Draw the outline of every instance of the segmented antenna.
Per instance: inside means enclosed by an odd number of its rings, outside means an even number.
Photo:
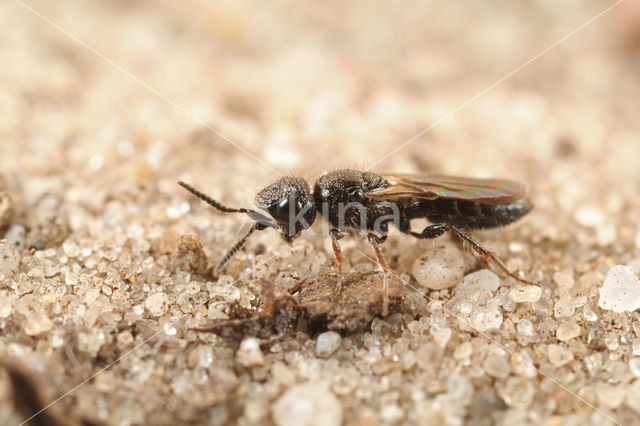
[[[179,181],[178,184],[186,189],[194,195],[220,211],[231,213],[246,213],[255,222],[246,235],[233,246],[230,249],[216,266],[213,272],[216,277],[219,273],[232,257],[236,253],[241,249],[254,231],[259,230],[263,230],[267,228],[275,228],[276,224],[268,217],[263,214],[250,209],[240,208],[233,208],[227,207],[183,181]]]
[[[247,213],[251,211],[243,208],[233,208],[227,207],[205,194],[186,183],[182,181],[179,181],[178,184],[199,198],[215,208],[223,212],[234,213]]]
[[[219,276],[219,273],[233,256],[245,245],[247,241],[254,231],[259,230],[266,229],[259,223],[255,223],[249,230],[247,234],[231,247],[214,269],[214,276]]]

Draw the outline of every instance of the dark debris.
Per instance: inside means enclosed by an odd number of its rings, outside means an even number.
[[[337,294],[338,282],[336,274],[332,273],[321,274],[304,282],[296,296],[296,298],[304,310],[308,328],[312,333],[322,331],[326,329],[347,334],[360,332],[366,329],[374,317],[383,317],[385,309],[385,279],[388,287],[388,298],[387,315],[400,311],[404,304],[404,300],[409,290],[399,279],[390,275],[386,277],[383,273],[376,271],[342,274],[342,290]]]
[[[342,291],[338,292],[338,279],[335,273],[322,273],[316,276],[301,279],[291,292],[295,294],[275,294],[273,284],[263,279],[264,293],[261,308],[256,310],[244,308],[235,303],[228,307],[229,319],[219,320],[205,327],[194,329],[203,332],[211,332],[221,336],[240,340],[246,336],[269,338],[282,335],[294,331],[304,331],[311,335],[328,329],[346,334],[364,331],[375,317],[382,317],[385,310],[387,315],[398,312],[403,308],[405,298],[409,290],[400,280],[391,276],[386,278],[381,272],[372,272],[342,274]],[[388,287],[387,301],[385,303],[385,279]]]

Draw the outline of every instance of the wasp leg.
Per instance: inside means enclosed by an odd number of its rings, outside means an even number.
[[[369,242],[372,246],[374,250],[377,260],[380,266],[384,272],[389,272],[390,268],[387,265],[383,257],[380,249],[378,244],[385,242],[387,238],[386,234],[380,237],[370,232],[367,236]]]
[[[383,243],[387,238],[387,234],[378,237],[375,233],[370,233],[367,235],[369,243],[372,245],[378,262],[383,271],[384,277],[384,290],[383,299],[382,316],[386,317],[388,314],[389,297],[388,288],[388,277],[390,270],[383,257],[380,249],[378,244]]]
[[[536,285],[536,284],[519,277],[507,269],[503,262],[499,259],[490,251],[482,246],[469,235],[452,225],[448,224],[437,224],[426,227],[421,233],[409,231],[410,234],[418,238],[428,238],[426,239],[436,238],[447,232],[451,231],[462,240],[470,245],[472,249],[481,256],[489,263],[493,263],[498,266],[499,269],[508,276],[513,278],[519,282],[529,285]]]
[[[329,232],[332,239],[332,245],[338,268],[338,273],[337,277],[338,285],[338,293],[340,293],[342,289],[342,280],[341,282],[342,268],[343,255],[338,241],[345,236],[344,232],[336,228],[332,228]]]

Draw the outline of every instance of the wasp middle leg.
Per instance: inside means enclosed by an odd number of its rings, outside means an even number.
[[[389,277],[390,269],[385,261],[378,244],[380,244],[386,241],[388,235],[386,233],[381,236],[379,236],[373,233],[368,233],[367,237],[369,242],[372,246],[374,250],[378,263],[383,270],[384,278],[384,283],[383,306],[381,314],[384,318],[388,315],[389,297],[388,281]]]

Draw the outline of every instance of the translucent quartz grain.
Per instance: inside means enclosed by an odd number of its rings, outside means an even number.
[[[510,371],[510,366],[508,362],[502,357],[494,355],[489,355],[486,359],[483,365],[484,370],[491,376],[500,379],[505,379],[509,375]]]
[[[434,336],[434,340],[441,348],[445,348],[450,339],[452,335],[452,330],[449,328],[437,328],[430,333]]]
[[[17,296],[6,291],[0,291],[0,318],[6,318],[10,316],[13,310],[14,303],[17,301]]]
[[[566,322],[560,323],[556,331],[556,335],[559,340],[564,341],[568,341],[576,337],[578,337],[581,333],[581,328],[576,322],[572,321],[568,321]]]
[[[18,271],[18,267],[20,263],[20,255],[18,250],[15,246],[9,245],[6,240],[0,240],[0,273],[8,277],[13,275]]]
[[[38,309],[24,316],[21,322],[24,331],[27,335],[34,336],[44,332],[49,331],[53,327],[53,323],[46,313],[42,310]]]
[[[553,275],[553,280],[557,283],[560,288],[565,289],[570,289],[575,283],[574,277],[573,270],[569,269],[564,270],[555,272]]]
[[[535,395],[535,389],[530,380],[519,377],[509,377],[505,383],[499,385],[498,393],[508,406],[514,408],[521,410],[528,408],[531,404]]]
[[[518,322],[517,327],[517,331],[521,334],[528,337],[533,335],[534,333],[533,323],[529,320],[527,319],[523,319]]]
[[[468,358],[472,354],[472,350],[473,348],[470,342],[463,342],[463,343],[459,345],[456,349],[453,354],[454,358],[460,360]]]
[[[631,268],[620,265],[610,267],[600,290],[600,296],[597,304],[603,309],[613,311],[618,313],[626,311],[634,311],[640,308],[640,280],[635,274]]]
[[[316,356],[324,358],[328,357],[331,355],[339,348],[341,340],[341,335],[333,331],[329,331],[320,334],[317,338],[315,348]]]
[[[78,350],[88,353],[96,353],[100,348],[105,341],[105,337],[103,332],[99,331],[93,331],[89,332],[82,332],[78,333],[77,338]]]
[[[474,329],[482,332],[500,328],[503,321],[503,316],[499,307],[495,306],[491,306],[485,307],[479,306],[474,308],[471,314],[471,324]]]
[[[509,293],[509,297],[514,301],[519,303],[523,303],[527,302],[532,303],[537,301],[541,298],[542,290],[539,286],[529,285],[519,285],[519,286],[512,288]]]
[[[167,312],[168,306],[168,296],[162,292],[151,294],[145,301],[145,307],[149,312],[152,316],[157,317],[162,315]]]
[[[572,352],[568,349],[560,345],[556,344],[550,344],[548,347],[548,356],[551,363],[558,367],[566,364],[574,359]]]
[[[255,367],[263,365],[265,362],[264,356],[260,348],[260,339],[250,337],[244,339],[241,343],[236,355],[237,362],[246,367]]]
[[[554,314],[556,318],[567,318],[574,314],[575,308],[572,300],[566,297],[562,297],[555,303],[554,308]]]

